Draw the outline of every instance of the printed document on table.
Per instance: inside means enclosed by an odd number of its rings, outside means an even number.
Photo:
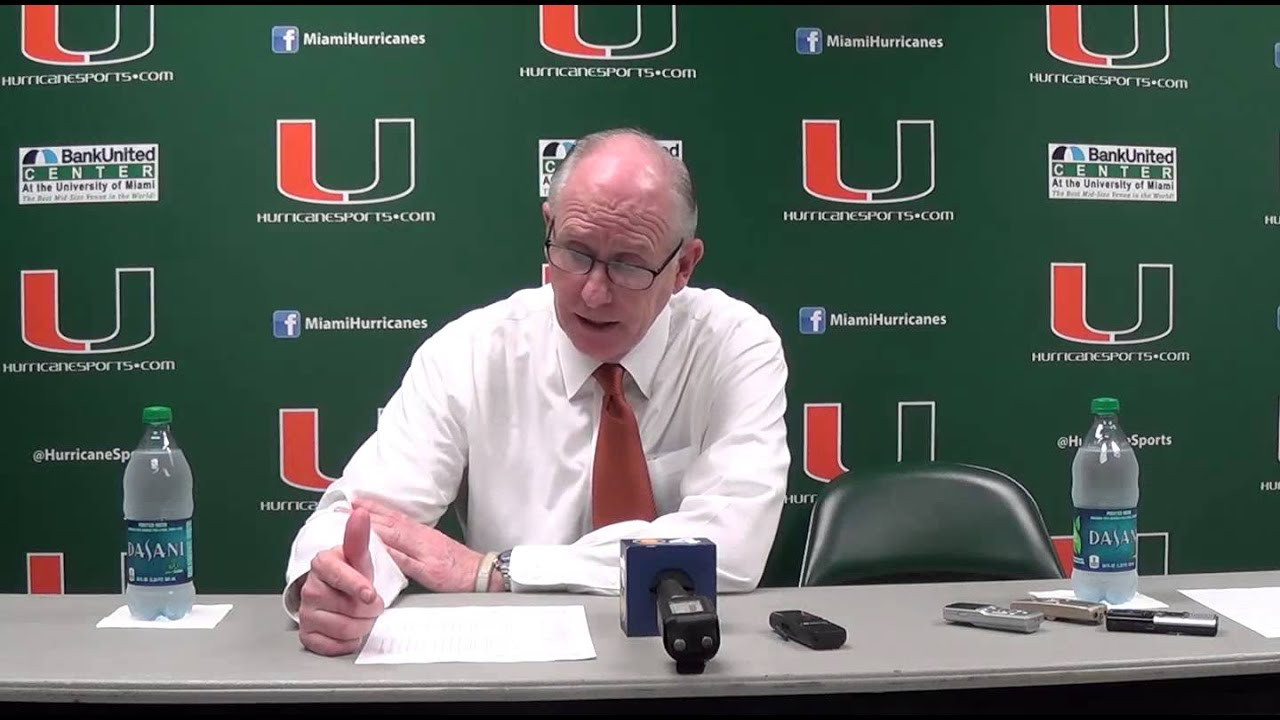
[[[355,664],[437,663],[442,662],[537,662],[594,659],[596,656],[583,605],[561,605],[557,606],[484,606],[391,608],[378,618]]]

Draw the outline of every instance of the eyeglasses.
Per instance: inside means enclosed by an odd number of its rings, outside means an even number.
[[[573,274],[585,275],[591,272],[597,263],[603,263],[606,267],[606,273],[612,282],[624,288],[635,290],[647,290],[671,262],[683,246],[683,239],[657,270],[619,261],[602,261],[589,254],[552,243],[551,238],[554,226],[553,222],[549,225],[544,247],[548,262],[557,268]]]

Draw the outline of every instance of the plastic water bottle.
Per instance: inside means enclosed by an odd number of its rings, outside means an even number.
[[[1077,599],[1118,604],[1131,600],[1137,592],[1137,524],[1139,493],[1139,466],[1133,450],[1119,422],[1119,401],[1114,398],[1094,398],[1091,404],[1093,419],[1087,435],[1074,457],[1072,468],[1072,498],[1074,509],[1072,586]]]
[[[171,428],[172,413],[169,407],[153,406],[143,409],[144,432],[125,469],[123,487],[123,510],[126,527],[126,601],[132,616],[140,620],[180,619],[190,611],[195,597],[192,544],[193,477],[184,453],[177,445]]]

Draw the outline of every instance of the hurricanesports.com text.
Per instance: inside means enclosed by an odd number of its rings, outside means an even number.
[[[787,494],[785,500],[785,504],[790,505],[811,505],[816,503],[817,493],[801,493],[799,494]]]
[[[257,224],[286,224],[299,223],[303,224],[326,223],[405,223],[434,222],[437,214],[433,211],[402,211],[398,212],[378,211],[373,212],[363,211],[334,211],[330,212],[259,212],[256,216]]]
[[[123,371],[124,372],[147,372],[176,370],[176,362],[172,360],[89,360],[83,361],[6,362],[0,364],[0,372],[7,373],[74,373]]]
[[[174,73],[170,71],[142,71],[136,72],[104,71],[102,72],[76,72],[35,75],[8,75],[0,76],[0,88],[11,87],[119,83],[144,82],[166,82],[174,80]]]
[[[1186,79],[1168,78],[1153,78],[1123,75],[1096,75],[1073,73],[1045,72],[1029,72],[1029,79],[1032,84],[1055,84],[1128,87],[1140,89],[1165,89],[1184,90],[1189,89],[1189,83]]]
[[[317,505],[317,501],[296,500],[288,501],[259,501],[259,510],[263,512],[314,512]]]
[[[1118,362],[1122,363],[1135,362],[1187,362],[1192,358],[1189,351],[1112,351],[1035,351],[1031,353],[1031,362]]]
[[[955,220],[955,211],[944,210],[924,211],[890,210],[830,210],[820,211],[798,210],[785,210],[783,214],[783,222],[871,222],[902,221],[943,222]]]
[[[693,68],[613,67],[541,66],[520,67],[517,75],[521,78],[587,78],[610,79],[659,79],[692,80],[697,79],[697,71]]]

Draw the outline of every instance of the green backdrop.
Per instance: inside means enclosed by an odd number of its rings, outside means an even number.
[[[652,131],[689,165],[699,186],[706,256],[693,281],[747,299],[775,321],[789,358],[790,491],[765,584],[795,583],[812,496],[839,471],[926,457],[994,466],[1021,480],[1038,501],[1052,535],[1070,535],[1070,461],[1097,394],[1121,398],[1123,426],[1138,442],[1142,476],[1140,571],[1149,574],[1276,567],[1280,492],[1280,310],[1275,270],[1280,260],[1280,11],[1268,7],[1100,6],[918,7],[906,6],[290,7],[8,6],[0,30],[0,133],[12,163],[2,200],[4,310],[0,314],[0,386],[7,414],[2,471],[11,504],[0,548],[0,591],[113,592],[120,589],[122,455],[139,439],[144,404],[172,405],[177,436],[196,471],[195,572],[201,592],[278,591],[290,542],[323,487],[370,431],[419,342],[464,311],[541,282],[541,204],[544,179],[576,136],[628,124]]]

